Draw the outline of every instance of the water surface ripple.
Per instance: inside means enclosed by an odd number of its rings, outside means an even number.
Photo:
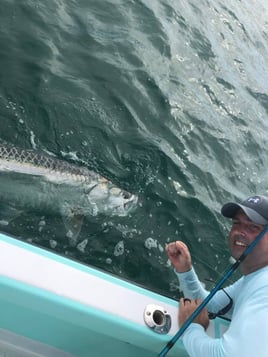
[[[219,214],[220,208],[227,200],[240,199],[255,193],[268,194],[267,114],[268,110],[268,6],[266,1],[231,1],[119,0],[52,0],[48,2],[2,0],[0,28],[0,78],[1,138],[12,144],[26,148],[43,149],[61,158],[95,170],[126,189],[139,195],[139,204],[136,211],[127,218],[88,220],[84,223],[77,248],[68,246],[62,220],[45,212],[41,217],[34,212],[25,212],[1,230],[85,263],[90,264],[152,289],[176,298],[179,294],[177,281],[165,255],[164,246],[169,241],[181,239],[190,246],[195,266],[202,280],[206,278],[218,279],[228,265],[228,251],[226,239],[228,224]]]

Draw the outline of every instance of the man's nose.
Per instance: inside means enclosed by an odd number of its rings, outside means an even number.
[[[247,228],[248,227],[244,224],[241,224],[238,228],[239,234],[243,235],[241,236],[246,236]]]

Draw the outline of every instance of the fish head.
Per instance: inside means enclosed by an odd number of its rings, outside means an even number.
[[[114,186],[110,190],[110,194],[107,203],[107,208],[113,216],[114,215],[125,216],[132,212],[136,206],[138,200],[137,196],[127,191]]]
[[[138,200],[137,196],[112,184],[111,182],[107,181],[96,185],[92,188],[88,194],[88,198],[91,205],[93,204],[95,208],[95,213],[98,214],[98,213],[108,215],[115,216],[126,216],[135,209]]]

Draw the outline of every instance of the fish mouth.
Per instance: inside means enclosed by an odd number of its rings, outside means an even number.
[[[129,198],[131,200],[134,195],[130,193],[127,191],[123,190],[122,193],[123,198],[128,200]]]
[[[138,198],[135,195],[128,192],[126,192],[125,191],[124,196],[125,194],[124,199],[126,199],[126,202],[124,202],[123,206],[125,210],[129,209],[133,208],[133,207],[137,202]]]

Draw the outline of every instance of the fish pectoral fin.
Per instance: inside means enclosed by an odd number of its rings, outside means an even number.
[[[70,246],[75,247],[77,243],[77,239],[80,233],[83,223],[84,216],[78,213],[71,209],[66,210],[62,211],[62,216],[66,231],[66,235],[69,240]]]
[[[5,205],[0,205],[0,225],[5,226],[7,226],[11,221],[15,219],[22,214],[23,211],[17,209],[11,206]]]

